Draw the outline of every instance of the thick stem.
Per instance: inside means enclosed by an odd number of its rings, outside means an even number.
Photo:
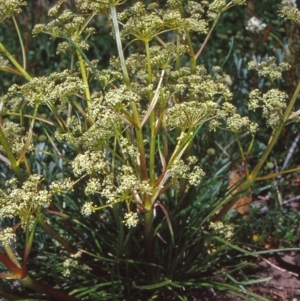
[[[22,275],[22,269],[17,266],[8,256],[1,252],[0,253],[0,262],[13,274],[11,275],[16,277],[14,278],[20,278]]]
[[[150,143],[149,164],[149,175],[151,184],[153,184],[155,180],[155,153],[156,137],[155,116],[155,109],[154,107],[150,114],[150,120],[149,118],[150,124]],[[150,55],[149,42],[145,42],[146,52],[147,63],[148,79],[148,85],[152,85],[152,70],[151,66]],[[153,97],[153,93],[151,90],[149,93],[149,103],[150,103]]]
[[[148,263],[153,263],[155,262],[155,258],[153,242],[153,210],[151,207],[149,211],[145,213],[145,217],[144,234],[144,241],[145,253],[145,257]]]

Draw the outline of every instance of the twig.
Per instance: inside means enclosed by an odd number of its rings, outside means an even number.
[[[298,134],[294,140],[289,150],[285,160],[282,167],[282,170],[284,170],[292,156],[295,150],[300,139],[300,133],[298,133]]]
[[[268,260],[260,256],[257,256],[261,259],[274,268],[280,271],[289,273],[290,274],[296,277],[300,276],[297,273],[291,272],[277,266]]]
[[[300,195],[294,197],[292,197],[289,199],[284,201],[283,203],[284,205],[294,201],[299,201],[300,199]]]

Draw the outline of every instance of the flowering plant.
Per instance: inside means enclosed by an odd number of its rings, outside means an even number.
[[[81,245],[80,251],[46,221],[46,217],[52,214],[68,219],[68,207],[64,210],[62,205],[63,195],[75,198],[77,193],[82,196],[76,200],[80,205],[82,223],[94,218],[114,224],[119,234],[118,249],[114,258],[105,258],[107,262],[117,264],[123,255],[130,257],[124,247],[133,236],[136,229],[144,228],[140,236],[144,241],[144,247],[138,244],[154,284],[138,287],[142,289],[157,289],[161,287],[184,286],[174,282],[174,272],[171,265],[161,271],[160,262],[164,256],[157,258],[155,235],[159,236],[159,228],[166,222],[174,252],[183,239],[179,231],[183,224],[182,214],[187,211],[190,192],[201,184],[205,175],[201,162],[193,150],[193,144],[201,132],[224,130],[234,133],[248,132],[254,138],[259,126],[251,121],[248,116],[241,116],[233,104],[228,77],[218,66],[209,71],[197,62],[221,14],[236,5],[244,5],[244,0],[202,2],[168,0],[165,8],[160,8],[154,3],[147,6],[139,1],[117,14],[117,7],[123,3],[117,0],[98,1],[76,0],[76,13],[64,8],[65,1],[60,1],[48,11],[53,20],[47,24],[37,24],[32,32],[35,36],[44,33],[60,41],[56,52],[71,58],[70,68],[47,76],[32,77],[26,69],[26,53],[22,46],[23,66],[0,42],[1,70],[18,74],[28,80],[23,85],[13,84],[1,99],[2,123],[0,129],[1,150],[5,161],[16,175],[7,180],[1,192],[0,215],[4,220],[17,216],[20,222],[2,231],[0,237],[5,252],[0,251],[0,260],[10,272],[1,274],[1,278],[18,278],[25,286],[63,300],[80,300],[80,294],[67,294],[47,286],[33,278],[27,271],[27,263],[32,247],[34,235],[39,225],[70,253],[88,261],[92,257],[100,258]],[[263,94],[257,90],[250,92],[249,109],[254,110],[263,106],[263,116],[273,131],[269,144],[262,157],[251,172],[246,169],[246,178],[238,189],[233,189],[222,199],[212,206],[195,228],[195,216],[192,225],[193,247],[205,246],[212,237],[220,232],[220,220],[236,202],[238,193],[245,192],[253,184],[291,114],[292,109],[300,89],[300,83],[289,103],[285,104],[288,95],[275,88]],[[98,32],[90,25],[98,15],[108,15],[119,56],[111,58],[110,69],[98,70],[96,60],[90,61],[86,54],[89,47],[88,38]],[[287,70],[288,64],[277,65],[273,57],[265,62],[248,64],[250,69],[256,69],[261,76],[268,76],[273,81],[281,77],[281,72]],[[1,20],[14,16],[26,2],[9,0],[0,2]],[[47,167],[38,161],[46,160],[41,154],[56,156],[61,171],[56,180],[47,175]],[[26,232],[24,255],[22,261],[15,255],[12,244],[19,226]],[[68,258],[64,264],[64,277],[72,274],[71,269],[77,269],[78,260]],[[140,50],[126,56],[123,45],[138,43]],[[179,253],[177,265],[182,266],[196,255],[193,250],[189,258],[185,258],[185,253]],[[193,44],[192,35],[205,36],[200,45]],[[298,19],[297,13],[287,14],[285,1],[280,13]],[[51,144],[52,151],[40,150],[46,140]],[[225,235],[220,244],[228,248],[230,236]],[[44,141],[37,141],[35,135],[43,128]],[[241,154],[244,160],[251,149],[251,144],[245,153],[240,144]],[[7,116],[17,116],[21,118],[16,122],[12,122]],[[220,256],[217,250],[211,254],[216,259]],[[206,226],[212,219],[219,223]],[[196,237],[201,232],[206,239]],[[85,270],[88,274],[90,269],[87,265]],[[213,225],[219,225],[218,232]],[[196,275],[202,275],[197,269]]]

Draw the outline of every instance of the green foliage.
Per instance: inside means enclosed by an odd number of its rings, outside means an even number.
[[[24,2],[8,0],[0,3],[1,21],[12,18],[20,44],[20,57],[15,57],[4,43],[0,43],[1,70],[21,78],[15,84],[11,84],[1,99],[0,141],[1,160],[11,169],[0,193],[1,241],[0,261],[5,268],[1,274],[7,290],[8,279],[17,279],[25,288],[21,292],[25,297],[42,298],[43,294],[58,300],[190,300],[195,292],[208,288],[228,291],[244,298],[253,297],[238,288],[258,281],[249,279],[243,273],[243,269],[252,264],[246,261],[242,264],[236,259],[242,255],[247,258],[255,255],[243,249],[245,241],[234,235],[236,226],[230,220],[228,212],[241,195],[253,185],[286,124],[297,120],[297,115],[292,110],[300,89],[300,82],[291,98],[275,84],[282,79],[281,72],[286,71],[289,65],[272,57],[248,63],[259,75],[270,79],[269,89],[252,89],[247,92],[248,110],[262,109],[262,115],[255,114],[257,120],[265,119],[271,132],[268,144],[263,145],[256,161],[248,167],[247,160],[252,150],[258,148],[256,137],[259,126],[234,105],[230,77],[218,66],[200,64],[204,50],[219,20],[233,6],[245,4],[242,0],[224,1],[167,1],[165,6],[135,2],[117,14],[121,1],[95,1],[77,0],[73,6],[62,0],[48,10],[48,18],[33,28],[33,34],[43,42],[33,51],[39,58],[46,52],[46,60],[31,71],[26,64],[34,59],[23,42],[16,16]],[[213,148],[211,138],[220,134],[233,139],[235,150],[245,165],[245,178],[229,189],[222,179],[230,164],[229,160]],[[93,27],[99,24],[112,32],[111,46],[115,42],[109,66],[91,58],[103,56],[97,46],[105,44],[106,39]],[[299,21],[297,11],[284,1],[279,11],[284,16]],[[247,29],[261,31],[266,26],[253,18]],[[58,41],[57,48],[58,60],[43,33]],[[54,69],[48,65],[55,60]],[[244,133],[250,141],[244,142]],[[42,281],[47,276],[47,286]]]

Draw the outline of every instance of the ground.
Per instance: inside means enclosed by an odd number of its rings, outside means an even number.
[[[272,277],[272,279],[265,282],[259,283],[251,286],[247,286],[248,290],[271,301],[300,301],[300,278],[294,271],[299,268],[299,276],[300,274],[300,266],[295,265],[295,254],[291,253],[292,254],[285,255],[281,254],[281,258],[294,266],[293,271],[283,268],[282,262],[278,262],[275,257],[265,258],[258,258],[258,263],[263,269],[257,273],[258,278],[263,278]],[[199,295],[195,294],[191,300],[194,301],[210,301],[214,300],[219,301],[240,301],[244,300],[235,296],[212,290]],[[258,299],[248,297],[248,300],[258,301]]]

